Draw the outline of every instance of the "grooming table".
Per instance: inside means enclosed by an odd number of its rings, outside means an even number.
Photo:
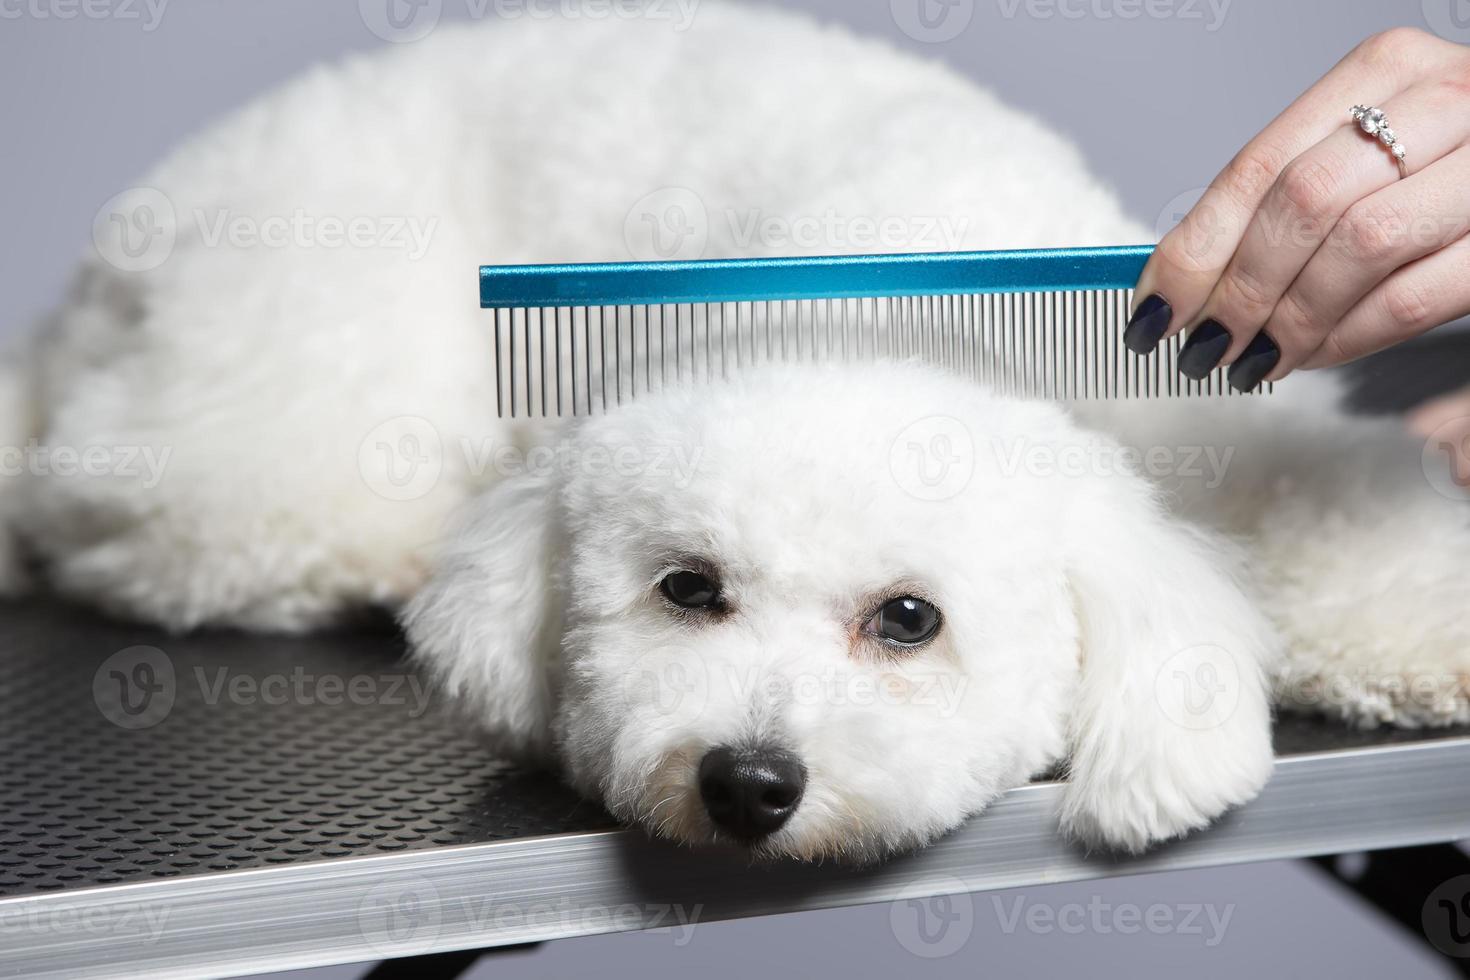
[[[545,774],[522,773],[497,762],[401,662],[402,641],[386,624],[303,639],[221,633],[177,637],[43,600],[0,609],[0,977],[220,976],[518,944],[587,934],[1120,875],[1448,842],[1470,838],[1470,730],[1366,733],[1291,717],[1277,726],[1278,770],[1262,796],[1209,830],[1128,861],[1085,855],[1055,835],[1058,783],[1040,782],[1011,792],[981,816],[926,850],[864,870],[790,865],[751,867],[736,856],[675,848],[623,829]],[[1360,371],[1357,401],[1369,411],[1403,408],[1407,391],[1429,394],[1470,378],[1468,334],[1405,347]],[[1401,920],[1414,929],[1422,894],[1403,901]]]
[[[1216,828],[1134,860],[1091,859],[1058,839],[1053,829],[1059,784],[1039,783],[1013,791],[980,817],[925,851],[865,870],[801,866],[751,867],[733,855],[692,852],[625,831],[546,775],[520,773],[496,763],[401,662],[402,641],[388,628],[295,639],[216,634],[176,637],[46,601],[0,607],[0,977],[95,976],[228,975],[538,941],[592,933],[1116,875],[1443,842],[1470,836],[1470,732],[1362,733],[1294,719],[1278,727],[1279,769],[1264,794]]]

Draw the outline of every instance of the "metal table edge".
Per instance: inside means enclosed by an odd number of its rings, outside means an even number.
[[[792,865],[754,866],[733,856],[677,848],[629,830],[574,833],[0,899],[0,976],[109,976],[124,962],[132,977],[228,976],[641,929],[952,894],[1457,840],[1470,836],[1470,780],[1445,777],[1470,768],[1469,736],[1284,757],[1262,796],[1209,829],[1132,859],[1086,854],[1056,835],[1055,814],[1064,783],[1039,783],[1012,790],[979,817],[922,851],[865,869]]]

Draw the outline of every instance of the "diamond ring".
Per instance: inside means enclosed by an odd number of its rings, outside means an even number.
[[[1357,105],[1351,109],[1350,114],[1352,118],[1366,134],[1376,138],[1389,150],[1399,166],[1401,176],[1407,176],[1406,155],[1408,150],[1391,127],[1385,113],[1376,107]]]

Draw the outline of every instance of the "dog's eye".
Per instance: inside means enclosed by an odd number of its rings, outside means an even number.
[[[892,643],[905,646],[912,646],[924,643],[936,634],[940,625],[940,613],[934,606],[918,598],[906,596],[890,600],[876,612],[864,627],[864,631]]]
[[[718,606],[720,601],[720,593],[718,585],[708,577],[699,573],[690,571],[680,571],[669,574],[661,581],[660,588],[664,595],[676,605],[687,608],[712,608]]]

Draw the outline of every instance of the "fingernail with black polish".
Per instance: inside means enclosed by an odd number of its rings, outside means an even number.
[[[1248,392],[1257,387],[1261,382],[1279,363],[1281,355],[1279,347],[1264,331],[1255,336],[1230,369],[1228,379],[1231,385],[1239,391]]]
[[[1169,327],[1173,314],[1172,308],[1161,296],[1154,294],[1146,298],[1138,307],[1130,319],[1124,334],[1124,343],[1133,352],[1140,355],[1148,355],[1154,351]]]
[[[1180,373],[1193,380],[1203,380],[1216,368],[1231,344],[1231,336],[1224,326],[1211,318],[1203,322],[1191,332],[1178,357],[1178,368]]]

